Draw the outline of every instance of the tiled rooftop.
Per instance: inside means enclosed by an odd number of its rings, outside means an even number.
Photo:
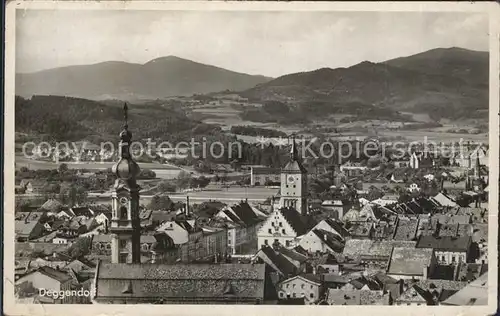
[[[327,293],[327,301],[329,305],[389,305],[389,295],[387,294],[384,295],[383,291],[359,290],[348,291],[337,289],[329,289]]]
[[[419,248],[432,248],[439,251],[451,251],[460,252],[467,251],[471,243],[471,236],[457,237],[451,237],[447,236],[443,237],[425,236],[421,236],[418,241],[416,247]]]
[[[423,269],[429,266],[433,255],[433,249],[420,248],[416,249],[399,247],[395,247],[392,252],[392,253],[387,271],[388,274],[405,275],[423,275]]]
[[[97,298],[104,297],[127,297],[142,298],[158,297],[182,299],[191,297],[202,298],[231,298],[238,297],[242,298],[263,299],[264,292],[265,264],[240,264],[188,265],[178,264],[174,265],[154,264],[116,264],[100,263],[98,267],[97,284]]]
[[[396,231],[394,235],[394,239],[397,240],[413,240],[416,236],[418,225],[418,219],[400,219],[396,228]]]
[[[378,257],[382,259],[390,256],[393,247],[405,247],[411,249],[415,249],[416,242],[412,241],[407,241],[387,240],[377,241],[366,239],[350,239],[346,241],[343,253],[346,256],[352,258],[362,258],[367,257],[374,258]]]

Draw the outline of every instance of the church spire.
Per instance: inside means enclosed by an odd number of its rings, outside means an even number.
[[[291,149],[290,154],[291,161],[298,161],[299,157],[295,140],[295,134],[292,134],[292,145]]]
[[[132,133],[128,129],[128,107],[125,102],[123,109],[124,113],[124,122],[123,129],[120,134],[119,153],[119,161],[113,166],[112,171],[117,175],[118,179],[129,180],[135,179],[135,178],[140,172],[139,166],[137,164],[133,159],[130,152],[130,148],[132,137]]]
[[[477,150],[476,155],[476,162],[474,171],[475,175],[474,175],[476,179],[479,179],[481,175],[480,174],[480,166],[481,168],[480,160],[480,156],[479,158],[480,153],[479,150]]]

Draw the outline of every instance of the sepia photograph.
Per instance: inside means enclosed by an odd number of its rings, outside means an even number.
[[[127,305],[127,313],[139,314],[144,306],[181,304],[185,314],[193,304],[201,314],[205,305],[266,305],[264,312],[295,311],[299,304],[309,306],[300,312],[335,312],[339,306],[376,306],[393,310],[447,306],[494,313],[497,305],[498,129],[498,56],[497,7],[489,3],[420,6],[379,4],[367,6],[327,3],[251,3],[193,2],[67,3],[9,3],[7,14],[6,104],[4,216],[5,261],[4,286],[10,286],[4,297],[14,315],[42,313],[58,306],[71,313],[112,313],[111,305]],[[330,306],[316,311],[315,305]]]

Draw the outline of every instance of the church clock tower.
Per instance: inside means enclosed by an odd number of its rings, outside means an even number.
[[[141,230],[139,216],[139,193],[140,187],[137,185],[136,178],[140,171],[138,164],[132,158],[130,152],[130,147],[132,135],[128,128],[128,109],[126,103],[124,106],[124,116],[125,122],[123,130],[120,134],[119,153],[119,160],[112,168],[113,173],[117,176],[114,186],[112,196],[112,217],[110,230],[112,234],[112,263],[140,263],[140,242]]]
[[[281,188],[280,207],[289,207],[293,208],[303,215],[307,214],[308,208],[307,197],[308,193],[307,188],[307,171],[303,166],[299,157],[295,141],[295,137],[292,138],[292,146],[290,154],[290,160],[282,170],[281,173]]]

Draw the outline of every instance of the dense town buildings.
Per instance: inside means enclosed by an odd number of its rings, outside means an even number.
[[[279,182],[279,190],[268,203],[256,204],[244,199],[230,203],[209,201],[202,206],[189,202],[175,203],[163,192],[164,208],[152,210],[142,205],[137,176],[140,171],[128,148],[132,136],[126,124],[120,135],[120,156],[113,169],[116,179],[111,189],[109,207],[99,204],[67,205],[53,196],[40,205],[16,210],[16,284],[20,298],[49,303],[250,304],[363,305],[457,305],[484,301],[488,262],[486,180],[479,161],[469,170],[453,175],[453,169],[439,172],[434,163],[414,152],[393,170],[418,169],[426,176],[421,179],[403,179],[397,171],[384,175],[386,182],[369,182],[362,179],[372,169],[355,163],[346,163],[339,169],[343,175],[327,173],[332,183],[324,196],[311,198],[311,178],[299,157],[296,142],[292,142],[289,159],[281,170],[252,168],[251,177],[252,186],[263,186],[262,182]],[[35,293],[41,287],[49,289],[87,289],[95,292],[91,300],[44,299]],[[452,182],[465,184],[458,192],[439,187],[431,194],[426,191],[426,183],[444,175]],[[25,181],[21,184],[28,192],[36,192],[36,182]]]

